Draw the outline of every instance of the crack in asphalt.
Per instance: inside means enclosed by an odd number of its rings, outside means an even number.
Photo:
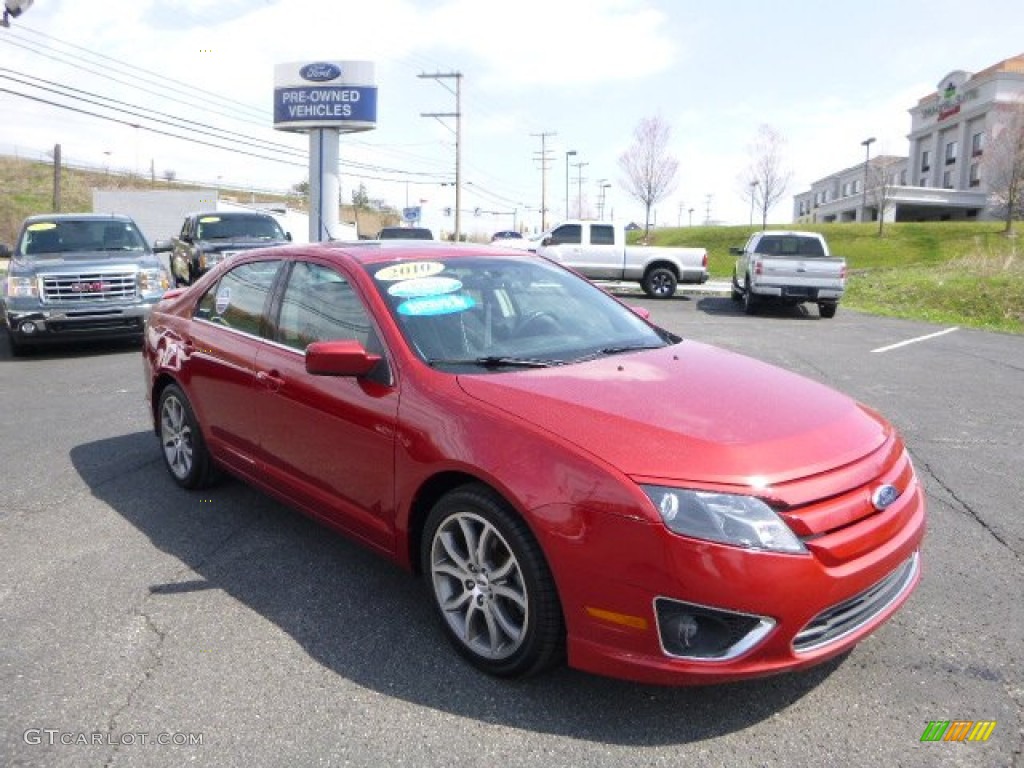
[[[125,698],[124,703],[113,712],[108,720],[105,739],[109,744],[117,731],[118,720],[131,709],[143,688],[151,681],[163,662],[161,650],[167,637],[167,631],[160,628],[146,608],[156,593],[149,591],[133,609],[133,616],[142,619],[144,626],[157,638],[155,646],[148,651],[148,661],[143,666],[140,677]],[[235,539],[250,529],[256,521],[249,521],[235,526],[201,556],[195,566],[183,565],[174,572],[168,583],[178,583],[185,575],[191,575],[211,561]],[[118,739],[104,763],[104,768],[111,768],[123,745]]]
[[[966,515],[972,518],[989,534],[1019,560],[1022,555],[1014,549],[1009,542],[1005,539],[976,512],[971,505],[962,499],[933,469],[930,464],[925,462],[920,465],[927,474],[940,486]]]

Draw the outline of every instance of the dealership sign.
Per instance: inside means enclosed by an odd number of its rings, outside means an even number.
[[[274,127],[280,130],[301,131],[320,128],[333,128],[348,132],[368,130],[376,128],[377,108],[377,92],[373,62],[360,61],[314,61],[285,63],[275,65],[274,112]]]

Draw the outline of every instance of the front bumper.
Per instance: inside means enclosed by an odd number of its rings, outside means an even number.
[[[557,519],[581,518],[585,536],[569,538],[542,533],[542,543],[554,568],[567,626],[569,662],[572,667],[598,674],[654,684],[679,685],[719,683],[808,668],[846,652],[884,623],[906,602],[921,578],[919,554],[925,531],[925,498],[908,459],[896,442],[882,450],[885,469],[832,496],[821,493],[826,486],[815,487],[807,503],[797,503],[783,516],[805,543],[807,555],[782,554],[722,545],[675,535],[663,523],[581,509],[558,511]],[[869,509],[871,489],[884,480],[903,490],[897,501],[881,512]],[[810,483],[802,483],[797,491],[809,490]],[[572,568],[557,567],[571,561]]]
[[[77,306],[65,309],[49,308],[18,309],[8,308],[4,313],[5,322],[15,342],[21,344],[41,344],[75,340],[94,340],[123,337],[142,337],[144,330],[145,322],[157,301],[117,306]]]

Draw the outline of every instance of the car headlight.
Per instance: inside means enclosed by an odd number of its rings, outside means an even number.
[[[659,512],[667,527],[678,534],[740,547],[787,553],[803,553],[807,551],[802,542],[776,513],[760,499],[751,496],[692,490],[660,486],[643,485],[642,489]]]
[[[170,280],[165,270],[161,268],[148,268],[139,270],[138,275],[138,287],[140,295],[144,298],[151,298],[160,296],[170,288]]]
[[[8,297],[13,298],[31,298],[38,297],[38,289],[36,279],[29,277],[8,277],[6,281],[6,292]]]

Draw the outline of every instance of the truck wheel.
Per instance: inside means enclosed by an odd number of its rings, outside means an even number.
[[[745,314],[750,315],[755,314],[756,308],[757,300],[751,288],[749,276],[745,279],[743,297],[743,307]]]
[[[656,267],[645,274],[641,284],[644,291],[650,298],[664,299],[672,297],[676,291],[677,281],[675,273],[667,267]]]
[[[818,303],[819,313],[822,318],[833,318],[836,313],[838,304],[833,303]]]
[[[19,341],[15,338],[14,334],[9,332],[8,337],[10,350],[13,357],[23,357],[34,351],[34,347]]]
[[[732,276],[731,286],[731,297],[732,301],[737,302],[742,301],[743,295],[738,285],[736,278],[735,271]]]

